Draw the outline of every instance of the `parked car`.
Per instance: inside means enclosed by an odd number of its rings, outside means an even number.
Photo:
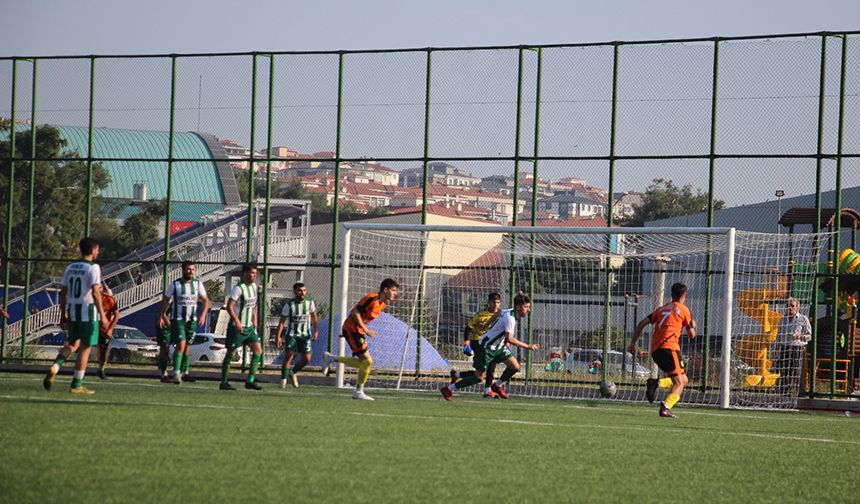
[[[190,344],[189,353],[190,363],[193,364],[197,363],[214,362],[218,363],[222,362],[226,353],[226,336],[212,333],[196,333]],[[233,354],[232,362],[235,364],[241,362],[241,352],[238,351]]]
[[[136,328],[128,326],[118,325],[114,329],[113,335],[108,346],[108,358],[109,362],[128,362],[140,360],[156,360],[158,353],[158,346],[154,341],[149,339],[143,332]]]
[[[603,353],[602,349],[575,349],[565,358],[565,368],[568,372],[575,373],[597,373],[604,364]],[[633,356],[627,352],[624,368],[627,374],[632,374],[638,379],[647,379],[650,375],[650,370],[637,362],[635,362]],[[610,350],[609,355],[608,372],[621,375],[623,355],[622,352]]]
[[[148,338],[141,330],[130,326],[118,325],[114,329],[113,335],[108,346],[108,360],[113,363],[146,360],[156,360],[158,352],[158,347],[156,343]],[[37,358],[53,359],[66,341],[66,333],[57,327],[57,331],[39,337],[31,347]],[[90,358],[91,363],[98,359],[97,349],[93,348]]]

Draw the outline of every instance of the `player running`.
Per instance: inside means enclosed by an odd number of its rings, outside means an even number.
[[[262,360],[262,348],[257,331],[257,287],[255,283],[257,276],[257,264],[247,263],[242,266],[242,281],[231,290],[227,305],[227,310],[232,322],[228,327],[226,340],[227,346],[227,351],[222,364],[222,378],[219,388],[223,390],[236,390],[229,382],[229,369],[235,350],[247,344],[253,351],[248,378],[245,384],[246,389],[259,390],[263,389],[255,380],[257,370]]]
[[[634,335],[628,347],[628,351],[635,355],[636,343],[645,327],[651,324],[655,325],[651,342],[651,355],[654,362],[668,377],[660,380],[648,378],[646,388],[646,398],[653,404],[658,386],[665,389],[671,385],[671,391],[661,403],[659,416],[673,418],[677,417],[670,411],[679,400],[688,381],[680,351],[681,330],[685,327],[689,338],[696,338],[696,324],[692,317],[689,309],[685,304],[687,297],[687,286],[682,283],[674,283],[671,289],[672,301],[658,308],[637,324]]]
[[[465,327],[465,335],[464,354],[473,357],[473,366],[474,370],[462,372],[451,370],[451,382],[455,384],[457,380],[475,375],[476,371],[485,371],[485,389],[483,397],[488,398],[497,398],[496,394],[491,390],[496,363],[492,361],[487,367],[484,361],[484,352],[479,343],[480,338],[489,327],[500,316],[501,297],[499,293],[493,292],[488,295],[487,306],[472,317]]]
[[[292,386],[298,388],[297,373],[301,370],[310,362],[312,355],[312,342],[318,339],[318,318],[314,300],[307,297],[307,289],[304,283],[298,282],[293,285],[294,299],[287,301],[283,307],[276,334],[276,347],[281,348],[283,342],[282,335],[286,323],[288,323],[286,345],[281,372],[281,388],[286,388],[287,378],[291,381]],[[290,368],[293,359],[296,354],[301,354],[300,361]]]
[[[484,354],[484,369],[476,369],[475,374],[464,378],[457,382],[441,387],[440,392],[447,401],[452,401],[453,391],[478,383],[484,378],[486,367],[493,362],[499,363],[504,361],[506,368],[501,377],[491,385],[491,390],[503,399],[507,399],[508,395],[503,386],[519,371],[520,365],[507,343],[520,348],[535,351],[541,349],[539,344],[528,344],[519,340],[515,336],[517,318],[527,317],[530,312],[530,298],[526,294],[520,293],[515,296],[513,309],[502,310],[500,315],[485,332],[478,342]]]
[[[98,350],[99,352],[99,370],[98,374],[99,378],[103,380],[107,379],[106,372],[108,357],[108,349],[114,329],[117,324],[120,317],[120,312],[117,305],[116,300],[110,288],[105,284],[102,285],[102,303],[105,314],[105,318],[99,326]]]
[[[345,338],[352,352],[352,357],[334,356],[326,351],[323,362],[323,373],[328,374],[333,363],[341,363],[358,369],[357,383],[352,398],[360,400],[375,400],[364,393],[364,386],[368,379],[373,361],[366,343],[366,336],[376,337],[377,333],[366,325],[381,315],[389,302],[396,300],[400,286],[394,279],[388,278],[381,282],[379,292],[370,292],[361,299],[351,311],[343,324],[341,337]]]
[[[46,390],[50,390],[63,363],[73,351],[77,351],[78,356],[75,362],[75,369],[69,392],[75,394],[94,394],[94,391],[82,386],[92,346],[98,342],[99,321],[106,319],[102,303],[102,295],[100,267],[94,263],[100,252],[99,242],[93,238],[85,237],[79,243],[81,259],[69,264],[64,273],[59,298],[61,309],[60,325],[67,333],[66,341],[43,380],[43,385]]]
[[[174,345],[174,370],[173,383],[180,384],[184,381],[192,382],[196,381],[189,373],[189,360],[190,344],[194,337],[198,323],[197,304],[201,303],[202,307],[199,317],[199,324],[205,327],[207,315],[209,310],[209,301],[203,283],[195,278],[196,266],[193,261],[187,260],[182,263],[182,277],[168,284],[159,308],[158,328],[163,331],[165,322],[169,326],[171,338],[170,343]]]

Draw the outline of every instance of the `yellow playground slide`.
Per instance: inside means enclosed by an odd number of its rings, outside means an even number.
[[[769,309],[769,303],[785,297],[788,293],[774,289],[756,288],[739,292],[737,301],[738,307],[745,315],[762,325],[762,332],[744,337],[737,342],[735,346],[736,355],[746,364],[752,367],[755,371],[745,377],[744,387],[771,388],[777,381],[780,374],[771,372],[772,361],[768,357],[769,347],[776,341],[779,321],[783,317],[780,313]],[[860,274],[860,253],[847,247],[838,256],[838,272],[844,274]]]
[[[754,368],[754,372],[746,376],[744,386],[767,388],[773,387],[780,375],[769,371],[772,363],[768,356],[768,350],[772,343],[776,341],[779,322],[783,315],[770,309],[768,302],[778,300],[781,296],[777,290],[756,288],[743,291],[738,294],[737,304],[740,310],[746,315],[762,325],[762,332],[744,337],[737,342],[735,346],[736,355],[746,364]]]

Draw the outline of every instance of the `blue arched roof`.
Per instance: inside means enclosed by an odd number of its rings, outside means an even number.
[[[93,158],[167,158],[169,143],[168,132],[102,128],[93,128]],[[111,176],[111,184],[100,193],[102,197],[129,199],[133,197],[134,182],[142,181],[147,183],[149,200],[165,199],[167,195],[167,162],[121,161],[100,161]],[[225,203],[224,193],[214,161],[195,162],[183,161],[173,161],[172,201],[216,203]],[[204,140],[198,134],[187,132],[176,132],[174,136],[174,159],[212,159],[212,153]],[[73,126],[56,126],[62,136],[68,143],[66,150],[77,152],[80,157],[87,157],[88,139],[88,128]]]

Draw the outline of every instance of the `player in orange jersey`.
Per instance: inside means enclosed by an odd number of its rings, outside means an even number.
[[[670,410],[679,400],[684,388],[688,382],[680,350],[680,339],[682,331],[685,327],[689,338],[696,338],[696,324],[692,317],[689,309],[685,304],[687,297],[687,286],[682,283],[674,283],[671,288],[672,301],[658,308],[637,324],[634,335],[627,350],[635,355],[636,343],[646,326],[653,324],[654,328],[651,343],[651,356],[655,363],[669,377],[659,380],[652,378],[647,380],[646,396],[650,403],[654,401],[658,386],[671,387],[670,392],[662,402],[659,413],[661,417],[676,417]]]
[[[106,379],[106,370],[108,358],[108,349],[114,329],[120,317],[120,313],[114,295],[108,286],[103,283],[102,298],[102,302],[106,316],[105,320],[100,321],[99,328],[98,350],[99,352],[99,369],[98,376],[102,379]]]
[[[332,364],[341,363],[358,369],[356,388],[352,397],[361,400],[375,400],[364,393],[364,386],[368,379],[373,361],[366,343],[366,336],[376,337],[376,332],[368,328],[367,324],[381,315],[389,302],[396,300],[400,286],[394,279],[388,278],[381,283],[379,292],[370,292],[363,297],[350,312],[343,323],[341,337],[345,338],[352,353],[352,357],[334,356],[326,351],[323,362],[323,372],[327,375]]]

